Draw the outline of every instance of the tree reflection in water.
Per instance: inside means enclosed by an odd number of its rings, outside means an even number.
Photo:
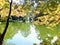
[[[40,45],[59,45],[60,44],[60,38],[59,38],[59,35],[56,34],[60,34],[59,31],[60,31],[60,28],[59,28],[60,26],[57,27],[55,27],[55,30],[52,30],[52,31],[51,30],[49,31],[48,29],[46,30],[46,27],[42,26],[40,27],[40,26],[34,26],[34,25],[32,26],[32,25],[30,25],[30,23],[20,23],[20,22],[18,23],[16,22],[16,23],[12,23],[10,22],[10,24],[8,28],[7,32],[4,40],[6,40],[9,39],[10,40],[10,43],[13,43],[13,42],[11,42],[13,40],[13,37],[18,31],[21,31],[19,32],[19,35],[17,34],[18,36],[15,36],[16,38],[14,39],[17,45],[22,43],[21,42],[24,43],[24,45],[25,45],[25,42],[26,42],[26,44],[29,44],[32,45],[31,43],[34,43],[33,45],[38,45],[40,43]],[[54,37],[54,36],[57,36],[58,38],[57,40],[55,40],[55,42],[54,43],[51,43],[51,42],[54,42],[52,41]],[[4,27],[3,22],[2,25],[0,25],[1,29]],[[4,32],[1,30],[0,32]],[[57,28],[57,31],[56,31],[56,28]],[[55,33],[55,32],[58,32],[58,33]],[[17,39],[17,37],[19,38]],[[45,31],[42,31],[45,30]],[[52,36],[51,33],[52,33]],[[24,41],[23,38],[24,38]],[[40,41],[43,40],[43,41]],[[9,41],[6,41],[9,42]],[[39,43],[36,42],[39,42]],[[8,44],[5,44],[8,45]],[[13,45],[13,44],[10,44]],[[37,30],[37,29],[39,29]],[[8,36],[8,35],[10,35]],[[21,37],[21,36],[23,36]],[[22,39],[20,40],[20,39]],[[2,26],[2,27],[1,26]],[[44,29],[43,29],[44,28]],[[59,28],[59,29],[58,28]],[[50,31],[51,31],[51,32]],[[12,33],[11,33],[12,32]],[[53,32],[53,33],[52,32]],[[20,35],[21,34],[21,35]],[[55,38],[56,39],[56,38]],[[18,41],[19,40],[19,41]],[[21,40],[22,40],[22,41]],[[16,41],[17,41],[17,42]],[[21,42],[20,41],[21,41]],[[29,42],[30,41],[30,42]],[[18,43],[18,44],[17,44]]]
[[[40,26],[38,27],[38,30],[36,30],[36,27],[33,26],[28,23],[12,23],[10,22],[10,24],[8,28],[8,29],[4,40],[7,40],[7,39],[10,40],[10,43],[13,43],[14,41],[13,42],[11,42],[13,40],[13,37],[18,31],[21,31],[19,32],[19,35],[17,34],[18,36],[15,36],[16,38],[14,39],[16,43],[16,44],[18,45],[18,44],[21,44],[21,42],[24,43],[26,42],[27,45],[29,43],[30,45],[32,45],[31,43],[35,43],[33,45],[38,45],[40,43],[40,45],[59,45],[60,44],[60,38],[59,38],[59,35],[57,35],[56,34],[54,35],[54,33],[55,31],[53,31],[53,34],[51,35],[51,32],[48,31],[48,32],[46,32],[46,34],[45,34],[45,31],[42,30],[46,30],[46,28],[43,29],[40,28]],[[58,38],[57,40],[55,40],[55,42],[54,43],[51,43],[51,42],[54,42],[52,41],[54,37],[56,35]],[[4,26],[3,24],[1,26],[3,26],[1,29],[2,29]],[[57,32],[59,32],[59,30],[57,29]],[[44,26],[41,26],[43,28]],[[17,39],[17,37],[19,38]],[[43,40],[42,42],[41,40]],[[9,41],[6,41],[9,42]],[[39,43],[36,42],[39,42]],[[8,45],[8,44],[5,44]],[[13,45],[13,44],[10,44]],[[24,28],[24,27],[26,27]],[[27,33],[25,34],[25,33]],[[58,33],[58,34],[60,34]],[[48,34],[46,35],[46,34]],[[8,36],[8,35],[10,35]],[[41,37],[41,36],[43,36]],[[23,40],[23,39],[25,39]],[[18,41],[18,40],[20,40]],[[29,41],[31,41],[29,42]],[[28,28],[27,27],[28,27]],[[56,29],[56,28],[55,29]],[[2,32],[2,31],[1,31]],[[43,31],[43,32],[42,32]],[[12,32],[12,33],[11,32]],[[40,32],[41,32],[41,33]],[[50,33],[50,34],[49,34]],[[21,36],[22,36],[22,37]],[[55,38],[56,39],[56,38]],[[22,40],[22,41],[21,41]],[[17,42],[16,41],[17,41]],[[21,42],[20,41],[21,41]],[[17,44],[18,43],[18,44]],[[25,44],[24,45],[25,45]]]
[[[59,36],[60,32],[60,27],[59,29],[60,25],[55,26],[57,27],[52,28],[53,30],[48,29],[46,28],[47,26],[42,25],[44,26],[34,25],[36,26],[35,30],[36,29],[38,33],[38,39],[41,40],[42,38],[43,41],[39,44],[42,45],[60,45],[60,34]]]
[[[41,39],[44,41],[40,42],[40,44],[39,45],[56,45],[60,45],[60,37],[58,35],[57,38],[56,37],[55,35],[55,37],[48,37],[48,39]],[[37,45],[39,44],[35,43],[32,45]],[[52,38],[54,38],[56,39],[54,39]],[[53,40],[53,43],[52,41]]]
[[[12,37],[12,39],[9,39],[7,40],[7,43],[15,43],[16,45],[32,45],[33,43],[38,43],[39,44],[40,41],[37,39],[37,35],[36,32],[32,25],[27,26],[31,29],[27,30],[27,31],[21,31],[22,30],[18,31],[18,33],[17,33]],[[26,35],[25,32],[30,35],[29,35],[25,37],[24,35],[22,35],[23,32]],[[25,26],[23,25],[24,27],[26,27],[26,30],[27,28],[26,25]],[[28,24],[27,24],[28,25]],[[30,32],[29,32],[30,31]],[[28,33],[29,32],[29,33]]]

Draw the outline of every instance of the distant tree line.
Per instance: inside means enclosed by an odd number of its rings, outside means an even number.
[[[49,14],[38,13],[40,14],[36,14],[33,18],[32,15],[28,16],[27,15],[25,16],[17,16],[13,15],[15,16],[10,16],[9,21],[12,22],[19,21],[24,22],[28,21],[32,22],[38,20],[37,18],[39,17],[48,15]],[[0,16],[0,21],[4,22],[5,21],[7,20],[2,20],[1,18],[2,18],[0,14]],[[4,17],[7,18],[9,16]],[[28,18],[29,18],[29,19],[28,20]]]

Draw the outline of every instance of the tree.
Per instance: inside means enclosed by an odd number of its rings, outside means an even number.
[[[0,36],[0,45],[2,45],[4,37],[6,33],[9,23],[9,19],[11,12],[12,0],[11,0],[10,7],[9,13],[8,16],[6,23],[6,24],[5,28],[3,32]]]

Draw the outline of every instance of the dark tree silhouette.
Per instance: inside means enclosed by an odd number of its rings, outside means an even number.
[[[6,33],[9,23],[9,16],[10,18],[12,7],[11,9],[12,4],[12,0],[11,0],[10,7],[9,13],[8,16],[6,23],[5,29],[4,30],[2,34],[0,34],[0,45],[2,45],[4,37]]]

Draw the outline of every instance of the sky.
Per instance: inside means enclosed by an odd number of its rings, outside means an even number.
[[[25,0],[12,0],[13,2],[13,4],[22,4],[22,6],[25,2]],[[34,1],[34,7],[37,7],[38,4]],[[10,0],[9,0],[10,2],[12,1]],[[28,2],[29,2],[29,1],[28,0]]]
[[[24,0],[12,0],[14,4],[24,4]],[[9,0],[10,2],[12,1],[10,0]]]

